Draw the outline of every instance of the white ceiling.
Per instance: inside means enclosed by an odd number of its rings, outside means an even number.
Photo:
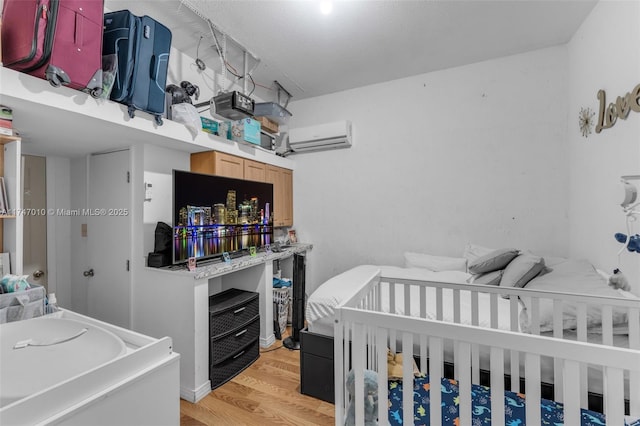
[[[273,81],[278,80],[297,100],[395,79],[561,44],[568,42],[598,0],[504,0],[496,1],[474,0],[397,0],[375,1],[369,0],[333,1],[333,12],[325,16],[319,12],[320,1],[312,0],[234,0],[221,1],[205,0],[183,0],[206,16],[219,28],[262,60],[252,75],[258,86],[254,94],[266,100],[276,100]],[[174,47],[195,58],[198,42],[204,34],[199,50],[199,56],[207,66],[219,71],[221,65],[205,22],[178,0],[106,0],[105,5],[109,10],[129,9],[136,14],[148,14],[172,29]],[[229,54],[228,63],[242,72],[242,56]]]

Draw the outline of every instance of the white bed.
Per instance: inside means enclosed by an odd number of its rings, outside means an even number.
[[[564,402],[565,424],[581,424],[581,407],[587,408],[587,397],[595,380],[600,383],[608,424],[624,424],[625,399],[630,402],[630,416],[640,416],[640,300],[632,297],[612,297],[511,288],[425,281],[415,278],[423,272],[382,269],[368,266],[355,268],[332,282],[329,287],[342,289],[341,301],[332,308],[335,345],[336,414],[336,425],[343,423],[349,402],[344,385],[349,369],[355,372],[355,396],[356,424],[362,424],[364,415],[363,373],[365,369],[378,371],[378,398],[386,399],[391,388],[387,386],[386,355],[387,347],[399,351],[408,347],[419,356],[422,371],[434,377],[443,377],[442,363],[450,356],[455,360],[455,378],[460,388],[459,424],[472,424],[471,385],[479,383],[480,371],[483,367],[482,352],[490,353],[489,369],[492,379],[491,394],[497,402],[505,389],[501,383],[505,373],[511,374],[511,391],[520,392],[520,377],[525,379],[527,406],[540,406],[540,386],[551,372],[555,401]],[[440,396],[431,394],[431,425],[440,423]],[[491,422],[504,423],[505,409],[503,403],[491,403]],[[483,323],[480,291],[489,294],[489,326]],[[406,387],[402,404],[405,413],[413,412],[413,388]],[[540,410],[526,410],[526,424],[541,424]],[[378,420],[381,425],[394,418],[387,413],[387,404],[379,404]],[[436,314],[427,314],[430,293],[435,294]],[[404,383],[414,379],[412,369],[408,362],[404,369]],[[445,319],[447,301],[446,292],[451,292],[452,313]],[[402,420],[395,411],[398,422],[413,424],[413,414],[405,414]],[[508,325],[496,317],[506,310],[509,318]],[[464,307],[464,292],[469,293],[470,307]],[[311,311],[318,314],[318,307],[310,297]],[[590,335],[600,341],[596,344],[585,342]],[[549,327],[549,337],[535,335]],[[326,298],[330,295],[325,287],[319,294]],[[344,288],[345,282],[350,282],[349,295]],[[395,273],[405,275],[401,278],[388,276]],[[468,316],[471,325],[461,324]],[[597,381],[590,376],[592,372],[599,376]],[[511,295],[503,300],[501,294]],[[589,328],[599,333],[588,333]]]

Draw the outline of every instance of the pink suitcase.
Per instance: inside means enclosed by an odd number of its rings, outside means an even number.
[[[2,55],[4,66],[48,80],[55,87],[63,85],[88,92],[94,97],[99,97],[102,91],[102,47],[103,25],[103,0],[4,0],[3,12],[2,39]]]

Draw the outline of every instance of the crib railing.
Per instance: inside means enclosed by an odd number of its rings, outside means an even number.
[[[454,342],[454,375],[460,382],[461,424],[470,424],[470,383],[479,384],[479,347],[490,348],[492,394],[503,395],[504,351],[509,350],[510,362],[511,390],[518,393],[520,386],[520,354],[523,353],[527,401],[540,399],[540,356],[554,358],[554,393],[556,401],[565,403],[565,416],[580,416],[580,407],[587,407],[586,369],[589,364],[602,367],[604,384],[603,400],[608,423],[617,425],[617,419],[624,414],[624,398],[628,394],[631,415],[640,415],[640,304],[635,300],[478,285],[419,281],[377,276],[361,287],[352,298],[337,308],[335,332],[336,390],[336,424],[341,424],[348,401],[343,384],[350,367],[355,371],[356,388],[355,403],[357,414],[363,407],[362,383],[364,367],[379,372],[379,400],[384,402],[387,395],[386,346],[394,350],[397,340],[406,351],[414,351],[414,344],[419,344],[420,370],[435,378],[443,377],[443,346]],[[627,314],[629,326],[628,348],[611,348],[613,340],[613,314],[622,310]],[[602,342],[598,344],[587,343],[587,312],[594,305],[602,311]],[[553,303],[553,338],[537,336],[540,332],[539,310],[542,303]],[[563,315],[566,305],[575,313],[576,341],[562,340],[565,326]],[[509,330],[498,330],[498,298],[508,297]],[[528,315],[531,334],[520,333],[521,298],[530,298]],[[405,425],[413,422],[413,400],[411,387],[404,387]],[[491,398],[496,406],[492,412],[498,424],[504,422],[504,410],[502,397]],[[432,419],[440,419],[439,393],[431,394]],[[435,299],[435,321],[427,319],[427,294]],[[528,410],[527,424],[539,424],[539,410]],[[470,312],[461,312],[460,300],[463,296],[471,299]],[[386,423],[386,404],[380,404],[380,424]],[[405,380],[412,376],[412,365],[408,361],[404,366]],[[490,316],[489,327],[479,327],[481,315]],[[628,378],[629,389],[625,393],[623,374]],[[454,311],[447,324],[445,312],[449,309]],[[488,298],[489,304],[481,305],[480,298]],[[464,318],[469,325],[459,325]],[[416,294],[420,305],[416,310]],[[444,296],[450,291],[450,300]]]

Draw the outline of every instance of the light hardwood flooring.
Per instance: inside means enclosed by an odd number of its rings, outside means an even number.
[[[195,404],[180,400],[181,413],[180,422],[181,426],[224,425],[334,425],[334,405],[315,398],[300,394],[300,352],[289,350],[283,347],[276,349],[282,345],[282,341],[278,340],[269,348],[261,349],[260,357],[256,362],[237,376],[211,393]]]

